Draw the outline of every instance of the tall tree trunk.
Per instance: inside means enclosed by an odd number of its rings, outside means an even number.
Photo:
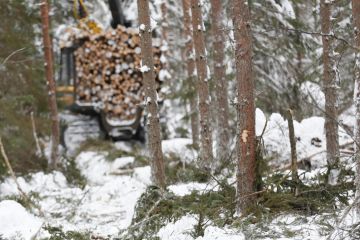
[[[162,18],[161,24],[162,28],[162,40],[167,43],[168,41],[168,15],[167,2],[168,1],[164,0],[163,1],[160,6],[161,10]]]
[[[337,99],[337,93],[336,72],[336,68],[334,60],[332,55],[333,49],[332,44],[333,40],[331,36],[327,36],[331,31],[331,1],[321,0],[320,12],[321,18],[321,25],[323,49],[323,86],[325,97],[325,124],[326,138],[327,160],[328,167],[329,171],[328,178],[328,182],[332,183],[336,182],[336,174],[335,174],[339,159],[340,154],[339,151],[338,126],[337,122],[338,118]]]
[[[235,40],[236,75],[237,83],[237,106],[238,122],[237,126],[238,132],[236,147],[237,151],[237,208],[239,212],[244,212],[252,202],[256,196],[254,195],[255,181],[255,168],[256,164],[255,151],[255,115],[254,92],[254,84],[252,68],[252,44],[250,12],[246,0],[233,0],[233,20]]]
[[[54,78],[53,61],[53,57],[52,42],[50,34],[49,13],[49,6],[47,0],[42,0],[41,7],[41,14],[43,37],[44,52],[45,66],[46,75],[48,90],[48,98],[51,117],[52,127],[51,156],[50,168],[54,170],[57,166],[58,158],[58,149],[60,138],[60,134],[58,112],[56,98],[56,86]]]
[[[141,40],[141,51],[143,75],[143,80],[145,92],[145,100],[148,116],[147,115],[148,127],[148,149],[151,162],[151,168],[153,181],[158,187],[163,188],[165,187],[165,181],[164,164],[160,132],[160,126],[158,114],[158,106],[157,95],[155,87],[154,68],[152,48],[152,32],[150,23],[149,0],[138,0],[138,11]]]
[[[203,35],[204,30],[201,7],[200,0],[191,0],[192,20],[193,35],[195,52],[196,54],[196,63],[198,82],[199,103],[200,117],[200,137],[201,141],[200,156],[200,166],[203,168],[208,168],[212,165],[213,161],[212,136],[212,131],[210,127],[209,114],[210,113],[209,108],[210,101],[209,92],[208,82],[207,63],[207,59],[205,47],[204,34]]]
[[[184,20],[184,25],[185,43],[186,41],[185,50],[185,57],[186,61],[188,78],[191,94],[190,100],[191,116],[191,123],[192,135],[193,145],[198,148],[199,142],[199,126],[198,103],[198,91],[196,83],[195,72],[195,65],[194,54],[192,34],[190,10],[190,0],[182,0]]]
[[[296,143],[296,139],[293,121],[293,111],[290,109],[288,109],[287,112],[288,125],[289,135],[289,139],[291,151],[291,164],[292,180],[295,185],[296,186],[292,187],[296,197],[298,194],[298,179],[299,181],[297,170],[297,158]]]
[[[228,94],[227,89],[228,84],[226,80],[224,59],[225,55],[225,46],[224,27],[222,23],[223,18],[222,15],[223,9],[221,0],[211,0],[212,35],[214,59],[213,63],[214,73],[215,92],[216,98],[217,120],[217,153],[216,155],[218,160],[223,161],[229,156],[229,146],[230,142],[229,122]]]
[[[356,109],[355,132],[354,130],[355,142],[354,147],[355,151],[356,171],[356,196],[360,196],[360,150],[359,146],[360,142],[360,53],[358,49],[356,53],[355,77],[354,100]],[[360,0],[352,0],[352,6],[353,20],[355,39],[355,46],[360,49]],[[360,203],[357,203],[356,207],[358,218],[360,218]]]

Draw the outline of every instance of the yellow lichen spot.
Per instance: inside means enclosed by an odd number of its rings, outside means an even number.
[[[249,131],[247,130],[243,130],[242,134],[241,135],[242,140],[245,144],[247,141]]]

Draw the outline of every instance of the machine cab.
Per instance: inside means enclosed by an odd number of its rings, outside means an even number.
[[[65,47],[61,48],[60,57],[60,66],[57,84],[57,96],[59,103],[63,104],[66,106],[72,105],[75,100],[75,82],[76,76],[75,57],[74,55],[75,47]]]

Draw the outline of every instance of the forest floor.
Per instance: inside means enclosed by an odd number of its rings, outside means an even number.
[[[344,171],[350,174],[343,174],[344,185],[336,188],[321,190],[320,177],[325,174],[323,119],[314,117],[295,124],[295,131],[299,139],[298,147],[299,159],[311,156],[311,169],[300,170],[299,174],[307,193],[316,192],[316,195],[307,194],[301,198],[304,202],[299,202],[299,198],[291,198],[287,191],[289,170],[280,170],[269,175],[265,180],[266,192],[259,205],[261,210],[245,218],[236,215],[233,208],[234,188],[234,173],[225,169],[221,174],[205,179],[198,173],[194,171],[194,161],[197,157],[196,152],[190,146],[192,140],[184,138],[174,138],[163,141],[163,148],[166,158],[170,184],[164,194],[151,187],[150,168],[146,159],[143,145],[134,141],[113,143],[97,140],[98,128],[94,119],[83,116],[68,116],[64,117],[71,123],[65,138],[69,155],[63,159],[68,171],[47,173],[39,172],[16,178],[22,189],[41,210],[44,216],[21,197],[14,181],[10,177],[0,184],[0,239],[50,239],[171,239],[175,240],[202,239],[352,239],[360,233],[351,204],[354,199],[354,190],[346,184],[353,181],[351,171],[354,165],[346,152],[351,150],[343,148]],[[268,119],[266,130],[263,136],[266,155],[273,156],[267,160],[272,169],[283,169],[289,156],[286,121],[279,115],[273,114]],[[264,114],[257,109],[257,132],[262,133],[266,120]],[[343,130],[340,134],[340,143],[345,146],[352,138]],[[342,120],[346,123],[348,117],[344,116]]]

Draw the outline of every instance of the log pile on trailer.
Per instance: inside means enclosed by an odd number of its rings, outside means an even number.
[[[141,66],[141,57],[140,38],[137,30],[119,26],[114,30],[110,30],[100,34],[92,35],[85,32],[73,36],[72,42],[80,45],[75,52],[76,74],[76,101],[81,105],[91,105],[104,111],[109,119],[114,119],[129,120],[134,119],[137,110],[144,100],[144,93],[142,87],[142,72],[146,71],[147,66]],[[164,60],[160,47],[153,47],[157,89],[160,90],[161,81],[166,73],[160,73]]]

